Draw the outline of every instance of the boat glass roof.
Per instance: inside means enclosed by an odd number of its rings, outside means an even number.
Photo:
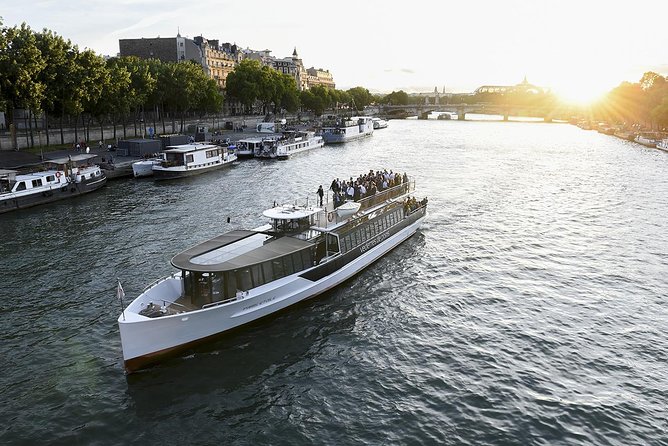
[[[262,246],[267,240],[272,238],[272,236],[264,234],[256,234],[238,241],[229,245],[224,246],[194,257],[190,259],[190,263],[201,265],[209,265],[220,264],[242,255]]]

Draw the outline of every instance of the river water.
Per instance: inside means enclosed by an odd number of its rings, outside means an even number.
[[[280,162],[246,160],[226,170],[175,182],[120,180],[89,196],[0,216],[0,395],[0,444],[471,444],[668,444],[668,415],[668,154],[564,124],[507,122],[391,121],[390,126],[363,141],[327,147]],[[380,167],[405,172],[417,178],[418,198],[429,196],[428,218],[417,234],[352,280],[313,300],[149,370],[128,377],[124,374],[117,324],[120,306],[114,294],[119,277],[130,300],[152,281],[173,272],[168,262],[175,253],[226,230],[259,226],[264,208],[314,194],[319,184],[327,188],[333,177],[347,177]]]

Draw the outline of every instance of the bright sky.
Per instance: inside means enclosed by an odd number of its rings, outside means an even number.
[[[437,0],[433,1],[341,0],[322,2],[315,0],[284,0],[280,2],[253,0],[67,0],[0,0],[0,15],[5,26],[17,25],[24,21],[34,29],[48,28],[77,44],[105,55],[118,54],[118,39],[148,37],[175,37],[178,28],[183,36],[193,37],[198,35],[258,50],[270,49],[275,57],[289,57],[295,47],[307,68],[313,66],[330,70],[339,89],[363,86],[376,93],[402,89],[408,92],[441,90],[445,86],[447,92],[469,92],[481,85],[510,85],[518,83],[526,76],[531,83],[553,89],[571,99],[584,100],[609,90],[624,80],[638,81],[644,72],[651,70],[668,76],[667,0],[608,1],[590,0]]]

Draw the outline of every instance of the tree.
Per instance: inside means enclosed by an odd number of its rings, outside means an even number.
[[[38,46],[35,34],[24,22],[21,26],[3,30],[5,45],[0,48],[0,84],[7,106],[9,122],[14,123],[13,109],[22,107],[32,113],[40,111],[45,92],[45,86],[39,79],[39,75],[46,65]],[[28,113],[28,124],[30,131],[29,145],[34,147],[34,141],[32,133],[32,121]]]
[[[247,110],[251,107],[255,101],[260,98],[260,80],[262,76],[262,68],[260,62],[246,59],[240,62],[228,76],[226,82],[226,91],[230,98],[239,101]]]
[[[373,100],[373,95],[366,89],[362,87],[355,87],[347,91],[352,98],[354,108],[359,111],[363,110],[367,106],[371,104]]]
[[[381,98],[379,102],[390,105],[409,105],[409,97],[407,93],[402,90],[397,92],[393,91],[393,92]]]
[[[64,88],[65,82],[70,70],[68,54],[75,50],[70,41],[65,39],[49,30],[45,29],[41,32],[36,34],[36,44],[43,57],[45,64],[44,68],[40,72],[38,78],[45,88],[41,108],[44,112],[46,132],[46,144],[50,145],[49,126],[49,114],[54,114],[62,108],[63,97],[65,93]],[[64,137],[61,119],[61,144],[64,144]]]

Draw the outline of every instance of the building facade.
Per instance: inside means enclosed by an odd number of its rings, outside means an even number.
[[[144,59],[157,59],[166,62],[179,62],[191,60],[201,64],[203,56],[201,48],[191,39],[183,37],[179,33],[177,36],[164,38],[159,37],[155,38],[123,39],[119,40],[120,56],[135,56]]]
[[[315,86],[322,86],[328,88],[335,89],[335,83],[332,75],[328,70],[318,69],[312,67],[307,70],[307,82],[308,88]]]
[[[202,51],[202,64],[207,74],[218,83],[219,88],[225,89],[227,76],[233,71],[236,66],[242,59],[242,55],[235,44],[227,43],[220,45],[218,40],[209,40],[199,36],[194,38],[194,41]]]

